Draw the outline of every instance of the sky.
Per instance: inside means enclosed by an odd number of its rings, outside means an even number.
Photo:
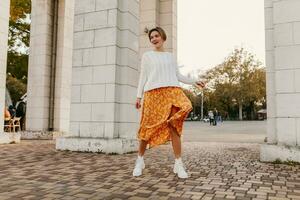
[[[178,4],[177,12],[178,28],[177,38],[178,42],[177,46],[178,50],[177,54],[179,65],[185,65],[181,70],[184,74],[190,72],[199,70],[205,70],[213,67],[220,63],[236,48],[243,47],[256,56],[256,58],[265,63],[264,15],[264,0],[177,0]]]

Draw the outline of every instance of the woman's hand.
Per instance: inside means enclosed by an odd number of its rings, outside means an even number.
[[[205,83],[202,81],[197,81],[196,84],[198,87],[203,88],[205,87]]]
[[[137,98],[135,106],[136,106],[136,109],[139,109],[141,106],[141,98]]]

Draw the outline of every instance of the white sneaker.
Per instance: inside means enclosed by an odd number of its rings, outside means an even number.
[[[142,157],[138,157],[136,161],[134,170],[133,171],[133,176],[137,177],[142,175],[142,171],[145,167],[145,165],[144,161]]]
[[[185,169],[182,161],[180,157],[179,159],[175,159],[175,162],[173,170],[174,173],[177,174],[178,177],[181,178],[185,179],[188,178],[188,174]]]

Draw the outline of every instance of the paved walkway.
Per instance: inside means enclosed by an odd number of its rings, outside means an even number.
[[[207,123],[196,121],[192,121],[194,122],[189,122],[185,123],[184,132],[184,141],[189,141],[212,142],[220,142],[249,143],[263,143],[266,136],[266,121],[225,121],[222,123],[220,123],[216,126],[211,126]]]
[[[24,199],[92,199],[154,199],[235,199],[300,199],[300,166],[292,166],[277,164],[259,163],[259,145],[246,143],[184,142],[184,160],[191,177],[185,180],[178,179],[172,172],[173,157],[171,145],[164,145],[147,151],[145,158],[146,168],[142,177],[134,178],[131,174],[136,156],[135,154],[119,155],[107,155],[92,153],[66,152],[56,151],[53,143],[46,141],[22,141],[22,144],[0,145],[0,200],[9,199],[13,200]]]

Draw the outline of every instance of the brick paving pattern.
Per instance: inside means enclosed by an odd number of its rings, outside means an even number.
[[[63,200],[76,199],[96,199],[171,199],[203,199],[207,200],[236,199],[246,200],[255,199],[300,199],[300,165],[293,166],[281,164],[263,163],[259,162],[259,144],[234,143],[184,142],[184,160],[191,177],[185,180],[178,179],[172,172],[173,158],[171,145],[164,145],[147,151],[145,157],[146,168],[143,175],[137,178],[131,176],[136,154],[118,155],[104,155],[104,154],[61,151],[56,151],[53,142],[45,141],[22,141],[21,144],[0,145],[0,200],[35,199],[59,199]]]

